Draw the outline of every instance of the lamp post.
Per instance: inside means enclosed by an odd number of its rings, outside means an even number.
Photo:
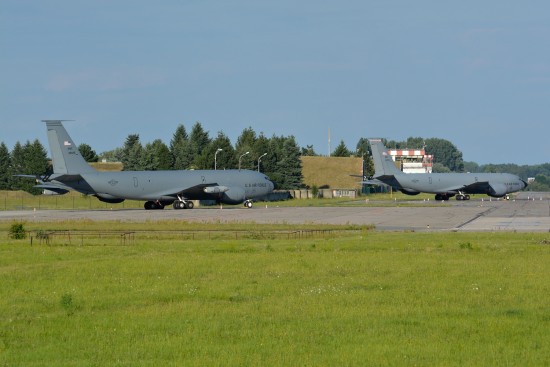
[[[258,159],[258,173],[260,170],[260,166],[261,158],[267,155],[267,153],[265,153],[261,155]]]
[[[224,149],[218,148],[215,153],[215,168],[214,168],[216,171],[217,167],[217,154]]]
[[[240,154],[239,160],[239,164],[238,168],[239,166],[239,172],[241,169],[241,161],[242,157],[250,153],[248,150],[247,152],[241,155]]]

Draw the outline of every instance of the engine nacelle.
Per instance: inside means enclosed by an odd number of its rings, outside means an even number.
[[[237,187],[229,187],[227,191],[225,191],[221,197],[220,201],[223,203],[230,204],[239,204],[245,201],[245,191],[243,188]]]
[[[231,188],[224,186],[208,186],[204,188],[203,191],[208,194],[217,194],[225,192],[226,192]]]
[[[401,192],[407,195],[411,195],[412,196],[420,194],[420,192],[418,191],[407,189],[403,189],[405,188],[399,190],[401,191]]]
[[[490,189],[488,193],[487,193],[489,196],[499,198],[504,196],[507,194],[508,190],[506,185],[501,183],[496,183],[498,184],[490,184]]]

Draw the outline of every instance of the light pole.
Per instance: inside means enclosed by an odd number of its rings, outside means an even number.
[[[258,160],[258,173],[260,170],[260,164],[261,158],[267,155],[267,153],[265,153],[259,157]]]
[[[215,171],[217,168],[217,154],[224,149],[218,148],[215,153]]]
[[[250,153],[248,150],[246,153],[242,154],[239,158],[239,172],[241,169],[241,161],[242,157]]]

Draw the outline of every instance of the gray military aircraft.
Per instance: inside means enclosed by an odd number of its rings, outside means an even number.
[[[172,204],[174,209],[193,209],[193,200],[214,200],[220,203],[235,204],[244,203],[245,207],[251,208],[253,199],[264,196],[272,192],[274,186],[267,176],[256,171],[246,170],[199,170],[98,172],[85,161],[64,127],[61,120],[43,120],[46,122],[48,139],[52,156],[53,174],[38,178],[36,187],[58,194],[64,194],[71,190],[96,197],[101,201],[111,203],[121,203],[126,199],[145,200],[144,209],[162,209],[167,205]]]
[[[492,197],[507,197],[511,193],[524,189],[528,184],[516,175],[504,173],[422,173],[408,174],[401,171],[396,167],[382,140],[373,138],[369,140],[375,167],[375,173],[372,179],[362,182],[368,184],[386,184],[408,195],[416,195],[422,192],[435,194],[435,200],[446,200],[456,195],[456,200],[470,200],[470,194],[486,194]]]

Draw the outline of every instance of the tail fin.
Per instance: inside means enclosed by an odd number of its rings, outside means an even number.
[[[381,139],[370,138],[369,141],[371,147],[375,170],[374,178],[384,176],[396,176],[404,173],[396,167],[394,162],[388,152]]]
[[[53,171],[57,174],[78,174],[95,172],[95,169],[88,164],[81,155],[77,147],[70,137],[62,124],[62,120],[42,120],[46,122],[48,139],[52,156]]]

